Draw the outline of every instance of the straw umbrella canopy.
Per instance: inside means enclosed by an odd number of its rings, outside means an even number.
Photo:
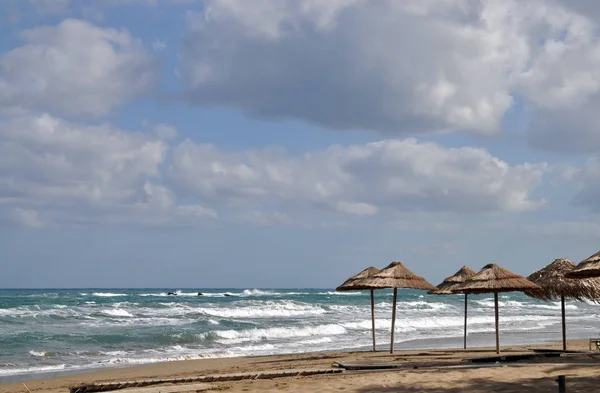
[[[342,284],[336,288],[336,291],[370,290],[371,306],[372,328],[373,351],[376,351],[375,326],[374,303],[374,288],[369,286],[364,285],[360,283],[361,279],[367,278],[379,272],[380,269],[373,267],[368,267],[359,273],[349,278]]]
[[[576,265],[566,258],[559,258],[550,264],[528,276],[529,280],[541,287],[541,290],[533,291],[526,291],[525,294],[531,297],[549,301],[561,300],[563,350],[567,350],[566,333],[565,298],[569,299],[582,300],[586,299],[594,301],[600,299],[600,278],[590,278],[576,279],[566,278],[565,274],[573,270]]]
[[[463,283],[470,278],[476,274],[476,272],[468,267],[464,266],[453,275],[444,279],[444,281],[437,286],[437,288],[428,292],[430,294],[442,295],[446,295],[456,293],[460,293],[459,291],[455,292],[451,291],[457,289],[459,285]],[[467,340],[467,314],[468,294],[464,292],[464,339],[463,346],[466,350]]]
[[[398,288],[429,290],[436,289],[433,285],[428,282],[422,277],[415,274],[411,271],[401,262],[393,262],[378,273],[370,277],[362,279],[358,282],[362,285],[367,285],[373,288],[393,288],[393,304],[392,317],[391,340],[390,353],[394,352],[394,335],[396,314],[397,292]]]
[[[600,276],[600,251],[595,254],[589,257],[581,262],[572,270],[566,274],[566,278],[581,278],[596,277]]]
[[[456,288],[455,292],[460,293],[470,293],[477,294],[494,293],[495,315],[496,345],[496,353],[500,354],[499,335],[498,296],[498,293],[502,292],[539,290],[540,287],[523,277],[509,271],[495,264],[488,264],[481,269],[478,273],[467,280]]]

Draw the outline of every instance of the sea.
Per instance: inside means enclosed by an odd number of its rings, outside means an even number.
[[[0,382],[14,381],[100,369],[180,360],[295,353],[315,351],[364,350],[372,349],[370,298],[369,292],[337,292],[331,289],[52,289],[0,290]],[[415,290],[399,290],[395,339],[395,349],[457,348],[463,346],[464,299],[462,295],[438,296]],[[519,293],[506,293],[499,296],[501,345],[552,342],[561,339],[561,320],[560,303],[536,300]],[[470,295],[468,299],[468,347],[495,346],[494,305],[491,295]],[[568,302],[566,308],[569,339],[598,337],[600,332],[600,307],[594,303]],[[392,290],[375,291],[376,338],[378,350],[388,350],[391,330]]]

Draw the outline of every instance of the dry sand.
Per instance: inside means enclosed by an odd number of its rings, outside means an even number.
[[[190,377],[212,374],[232,373],[265,370],[274,370],[318,368],[331,368],[334,362],[343,361],[372,360],[402,362],[417,369],[374,371],[345,371],[340,374],[210,383],[215,388],[208,391],[245,392],[262,392],[269,391],[292,392],[390,392],[402,391],[406,393],[467,392],[558,392],[556,376],[567,375],[567,392],[600,392],[600,353],[534,360],[537,364],[531,362],[507,363],[508,367],[443,369],[427,369],[422,367],[467,364],[463,359],[496,354],[490,349],[472,349],[474,350],[398,351],[393,355],[386,353],[355,352],[345,353],[313,353],[259,357],[192,360],[126,368],[101,370],[96,372],[25,382],[30,391],[51,393],[68,392],[69,387],[85,383]],[[546,346],[503,347],[503,354],[514,354],[527,352],[534,348],[559,348],[558,344]],[[0,384],[0,393],[27,393],[25,386],[21,383]],[[570,349],[587,350],[587,341],[570,341]],[[190,392],[182,385],[180,392]]]

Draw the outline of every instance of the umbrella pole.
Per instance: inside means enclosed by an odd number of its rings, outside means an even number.
[[[390,353],[394,354],[394,338],[395,326],[396,312],[397,292],[397,288],[394,288],[393,295],[393,304],[392,317],[391,338],[391,342]]]
[[[563,294],[561,297],[562,323],[562,330],[563,346],[563,350],[565,351],[567,350],[566,331],[566,320],[565,313],[566,315],[565,308],[565,298]]]
[[[468,348],[467,347],[467,302],[468,296],[465,292],[465,304],[464,325],[464,349]]]
[[[370,290],[371,302],[371,308],[372,324],[372,328],[373,348],[374,353],[376,350],[376,346],[375,327],[375,323],[374,304],[374,290],[372,289]]]
[[[495,315],[495,321],[496,341],[496,354],[500,354],[499,333],[499,325],[498,304],[498,292],[494,292]]]

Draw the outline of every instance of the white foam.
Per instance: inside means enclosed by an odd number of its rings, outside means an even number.
[[[101,312],[109,316],[120,317],[133,317],[134,315],[125,310],[116,308],[118,309],[108,310],[104,310]]]
[[[93,296],[102,297],[119,297],[128,296],[127,294],[117,293],[102,293],[96,292],[92,294]]]
[[[60,365],[43,366],[39,367],[21,368],[14,368],[0,369],[0,375],[13,375],[35,373],[40,373],[47,372],[58,371],[66,369],[67,365],[65,364],[58,364]]]
[[[532,308],[543,309],[560,310],[561,307],[560,302],[550,302],[546,303],[530,302],[525,302],[510,300],[505,301],[498,301],[499,308],[507,308],[520,309],[525,308],[530,309]],[[494,303],[493,299],[484,299],[482,300],[473,300],[473,302],[479,305],[486,307],[492,308],[494,307]],[[571,304],[567,304],[565,308],[571,310],[575,310],[579,308],[575,305]]]
[[[372,327],[372,320],[362,320],[360,321],[356,321],[344,323],[343,326],[348,329],[357,330],[370,330]],[[391,319],[376,319],[375,322],[376,329],[386,329],[391,330]]]
[[[408,310],[440,310],[453,308],[455,307],[447,303],[437,302],[415,301],[402,301],[397,304],[397,309]]]
[[[326,343],[330,343],[334,340],[330,337],[321,337],[321,338],[305,340],[301,341],[298,342],[299,345],[313,345]]]
[[[279,293],[273,292],[260,290],[256,289],[247,289],[243,291],[241,295],[244,296],[267,296],[282,295]]]
[[[352,296],[356,296],[361,295],[363,294],[359,291],[342,291],[344,292],[336,291],[328,291],[326,292],[320,292],[316,294],[321,295],[337,295]]]
[[[51,355],[51,352],[45,351],[36,351],[32,350],[28,352],[31,355],[37,357],[46,357]]]
[[[225,344],[229,344],[247,341],[257,341],[301,337],[331,335],[337,335],[346,333],[346,330],[343,326],[335,324],[326,324],[328,325],[288,327],[264,328],[251,329],[238,331],[236,330],[229,330],[213,331],[212,333],[221,339],[216,341]]]
[[[243,307],[229,308],[220,307],[216,308],[198,308],[196,310],[207,315],[225,318],[254,318],[277,317],[285,317],[307,315],[317,315],[327,313],[324,309],[319,306],[315,306],[303,303],[288,301],[280,302],[261,302],[260,304],[252,303],[252,305]]]

